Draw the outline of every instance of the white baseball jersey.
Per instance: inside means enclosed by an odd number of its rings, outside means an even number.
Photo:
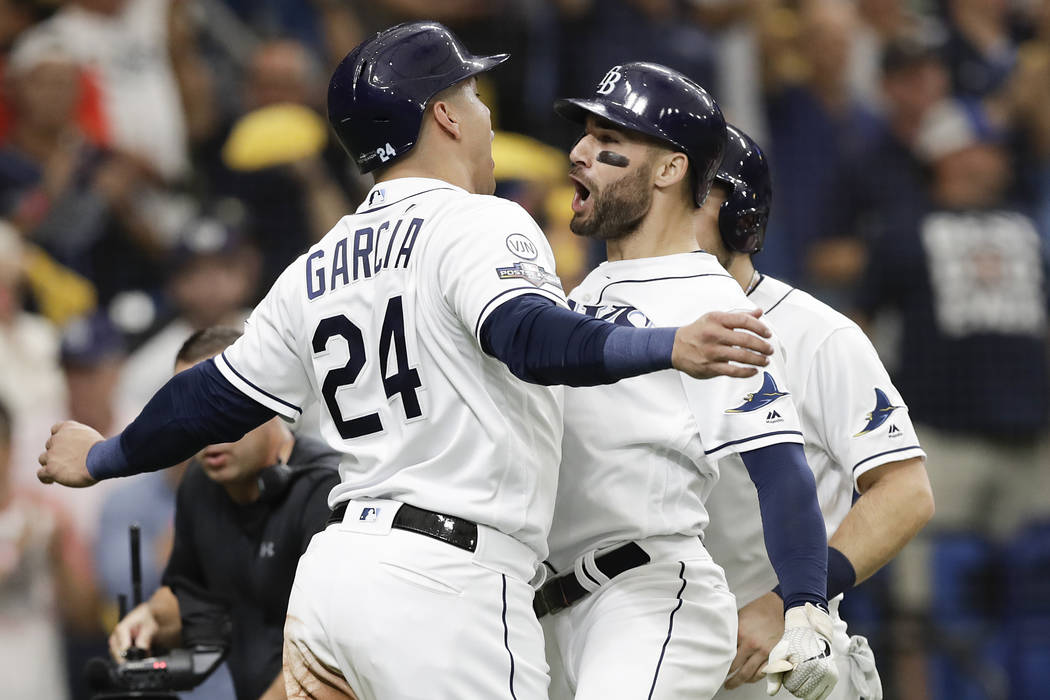
[[[291,420],[314,395],[322,404],[321,435],[342,454],[341,482],[330,495],[330,504],[353,498],[386,498],[475,521],[516,537],[543,558],[554,498],[562,430],[561,389],[528,384],[515,378],[503,363],[480,350],[479,331],[487,316],[502,303],[522,294],[539,294],[565,305],[549,244],[533,220],[516,204],[490,196],[474,195],[438,179],[403,178],[377,184],[355,214],[343,218],[326,236],[286,270],[246,323],[245,335],[215,360],[223,375],[242,392]]]
[[[803,443],[798,417],[786,386],[779,352],[757,376],[744,379],[721,377],[698,381],[672,369],[623,380],[610,386],[565,389],[565,434],[555,516],[550,539],[550,563],[561,572],[584,553],[610,544],[669,534],[700,535],[708,521],[704,501],[718,477],[720,461],[747,478],[739,453],[782,442]],[[574,310],[625,325],[682,326],[710,311],[754,309],[737,284],[711,254],[700,252],[603,263],[569,296]]]
[[[890,462],[925,456],[917,439],[904,402],[889,377],[871,343],[855,323],[812,296],[775,279],[763,275],[748,297],[765,311],[763,319],[783,343],[788,385],[802,420],[807,460],[816,477],[818,497],[829,536],[837,529],[851,507],[855,482],[861,474]],[[707,501],[712,521],[705,534],[705,545],[723,569],[741,607],[774,588],[777,579],[766,555],[756,491],[746,476],[726,472]]]

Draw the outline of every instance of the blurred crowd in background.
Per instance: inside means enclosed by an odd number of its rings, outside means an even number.
[[[219,323],[238,324],[283,268],[357,205],[370,186],[334,142],[323,115],[328,73],[367,34],[406,19],[431,18],[447,23],[475,53],[511,52],[512,59],[480,83],[494,118],[497,194],[519,201],[549,236],[567,291],[603,258],[603,249],[571,235],[567,152],[578,134],[551,112],[555,97],[588,95],[611,65],[645,59],[683,70],[715,95],[728,119],[764,145],[774,170],[773,214],[758,269],[804,287],[864,324],[909,405],[925,449],[939,513],[892,567],[847,596],[843,617],[874,646],[888,698],[952,700],[1044,698],[1050,655],[1050,457],[1048,451],[1047,253],[1050,242],[1050,0],[0,0],[0,697],[54,700],[88,697],[79,674],[86,657],[105,654],[105,638],[116,619],[115,595],[129,590],[128,524],[142,526],[146,596],[156,587],[170,548],[177,469],[103,484],[83,492],[35,484],[36,459],[53,423],[70,417],[114,435],[170,375],[177,349],[192,331]],[[233,697],[220,681],[193,697]]]

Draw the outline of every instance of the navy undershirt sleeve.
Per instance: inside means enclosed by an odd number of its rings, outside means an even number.
[[[240,392],[220,373],[213,360],[207,360],[174,376],[153,397],[134,421],[119,435],[94,445],[88,454],[87,468],[92,477],[98,480],[159,470],[179,463],[209,444],[235,441],[274,416],[275,412]]]
[[[809,602],[827,609],[828,548],[824,521],[817,501],[815,480],[806,460],[802,446],[794,443],[779,443],[740,454],[758,493],[766,550],[778,578],[785,610]]]
[[[612,383],[621,379],[671,367],[671,355],[677,328],[637,328],[616,325],[564,309],[545,296],[525,294],[506,301],[490,314],[481,328],[480,337],[483,350],[505,363],[515,376],[527,382],[548,385],[588,386]]]

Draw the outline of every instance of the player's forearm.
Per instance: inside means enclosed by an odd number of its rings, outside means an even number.
[[[766,550],[780,583],[780,589],[786,609],[809,602],[826,607],[827,556],[828,552],[825,527],[817,499],[815,481],[800,444],[782,443],[740,453],[758,494]]]
[[[564,384],[570,386],[587,386],[612,383],[620,379],[670,367],[676,328],[644,329],[620,326],[569,311],[538,295],[523,295],[505,302],[488,317],[480,332],[484,350],[504,362],[515,376],[525,381],[541,384]]]
[[[151,613],[159,628],[153,638],[153,643],[169,649],[179,647],[182,642],[182,630],[180,612],[177,598],[168,586],[161,586],[147,602]]]
[[[830,539],[829,544],[843,553],[852,565],[856,574],[856,583],[866,580],[888,562],[917,534],[933,515],[934,501],[923,461],[920,457],[881,466],[861,477],[861,484],[864,491]]]
[[[87,456],[87,470],[95,480],[153,471],[180,463],[207,445],[238,440],[249,431],[273,417],[274,412],[244,395],[225,379],[215,366],[213,360],[208,360],[174,376],[154,396],[139,415],[120,435],[95,444]]]

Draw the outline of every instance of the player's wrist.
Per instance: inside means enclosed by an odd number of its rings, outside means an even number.
[[[856,572],[851,562],[841,551],[829,545],[828,550],[828,563],[827,600],[832,599],[854,587],[856,583]],[[771,591],[783,600],[784,596],[779,584]],[[795,605],[802,605],[807,601],[797,601]],[[827,607],[825,602],[824,607]]]
[[[128,461],[120,443],[120,435],[118,435],[95,443],[89,448],[85,463],[88,474],[97,482],[109,478],[126,475],[128,467]]]
[[[851,562],[841,551],[829,545],[828,550],[828,569],[827,598],[831,599],[851,589],[856,583],[856,572]]]

